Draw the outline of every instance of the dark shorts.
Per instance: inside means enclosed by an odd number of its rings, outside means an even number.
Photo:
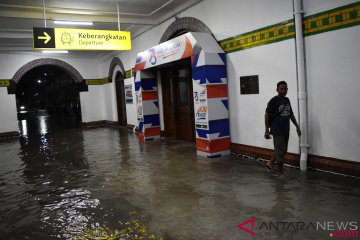
[[[287,151],[288,146],[289,136],[273,136],[274,147],[275,151],[276,162],[278,165],[279,166],[283,166],[284,162],[284,157]]]

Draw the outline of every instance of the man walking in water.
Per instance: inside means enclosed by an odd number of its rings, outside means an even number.
[[[270,134],[273,135],[273,140],[275,153],[273,157],[266,163],[266,167],[271,171],[273,170],[273,166],[275,159],[279,169],[279,177],[284,178],[285,176],[283,172],[284,155],[286,154],[288,146],[290,126],[290,119],[296,127],[296,130],[299,137],[301,136],[301,132],[294,115],[291,107],[290,100],[286,97],[288,88],[287,89],[287,84],[284,80],[277,83],[277,90],[278,95],[274,97],[268,102],[265,114],[265,133],[264,135],[265,139],[270,139]]]

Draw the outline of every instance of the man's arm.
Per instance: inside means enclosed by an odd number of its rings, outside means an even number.
[[[274,98],[273,98],[268,102],[265,112],[265,117],[264,115],[265,123],[265,131],[264,138],[266,139],[270,139],[270,137],[271,139],[269,130],[270,126],[270,115],[272,111],[273,113],[274,109]]]
[[[296,127],[296,130],[299,137],[301,136],[301,131],[299,126],[293,113],[290,115],[290,118],[293,123]]]
[[[265,139],[270,139],[269,126],[269,120],[270,116],[269,118],[269,113],[265,112],[265,133],[264,135]]]

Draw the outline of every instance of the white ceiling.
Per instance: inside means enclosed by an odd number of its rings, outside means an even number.
[[[118,19],[117,4],[119,4],[120,31],[130,31],[133,39],[139,35],[164,21],[175,16],[179,13],[203,0],[0,0],[0,53],[5,52],[9,53],[29,52],[33,54],[40,51],[33,50],[32,27],[45,27],[44,14],[45,9],[46,26],[50,28],[58,27],[67,28],[93,29],[106,30],[118,30]],[[94,21],[94,26],[58,25],[54,26],[53,20],[73,20]],[[82,55],[97,54],[104,55],[108,52],[102,51],[71,51],[70,53],[76,55]]]

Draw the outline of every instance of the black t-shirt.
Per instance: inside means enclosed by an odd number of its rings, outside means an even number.
[[[287,136],[289,135],[290,127],[290,116],[293,114],[291,106],[290,101],[287,97],[283,97],[275,96],[269,102],[265,111],[269,114],[271,126],[270,124],[270,134],[274,135],[275,136]]]

